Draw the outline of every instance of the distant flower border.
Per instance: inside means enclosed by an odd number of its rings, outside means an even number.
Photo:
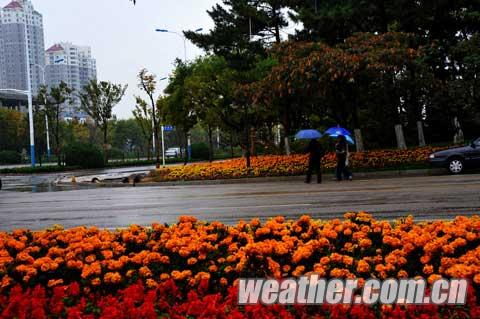
[[[209,163],[202,163],[183,166],[173,166],[159,169],[150,174],[150,178],[158,182],[178,181],[226,179],[250,177],[262,177],[283,176],[302,175],[306,173],[308,162],[308,156],[301,154],[287,156],[277,155],[272,155],[252,157],[251,162],[251,168],[246,168],[244,159],[235,159]],[[428,155],[442,148],[424,147],[408,150],[384,150],[358,153],[353,151],[350,155],[349,160],[351,168],[356,169],[374,169],[397,168],[404,166],[423,164],[427,163]],[[335,153],[328,153],[323,159],[322,165],[324,169],[334,169],[336,166],[336,158]]]
[[[124,230],[110,231],[93,228],[79,228],[64,230],[60,227],[38,232],[19,230],[9,233],[0,233],[0,318],[170,318],[406,318],[480,318],[478,299],[480,292],[480,217],[458,217],[453,221],[438,221],[415,223],[411,217],[392,223],[374,220],[368,213],[348,213],[343,220],[318,221],[305,216],[291,222],[279,216],[264,223],[254,219],[248,223],[240,222],[235,226],[227,226],[218,222],[208,223],[200,222],[191,217],[181,217],[178,223],[170,226],[155,224],[149,228],[134,226]],[[328,278],[359,278],[360,283],[367,278],[395,278],[422,277],[431,282],[439,277],[468,279],[472,282],[468,303],[464,307],[430,306],[322,306],[310,307],[260,306],[237,307],[236,285],[238,278],[249,277],[284,278],[301,276],[313,272]]]

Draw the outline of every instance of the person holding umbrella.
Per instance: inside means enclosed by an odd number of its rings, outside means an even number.
[[[305,182],[310,184],[312,176],[314,172],[317,174],[317,182],[318,184],[322,183],[321,165],[321,161],[325,153],[321,145],[317,139],[323,135],[321,133],[315,130],[304,130],[297,133],[296,138],[299,139],[308,139],[310,140],[309,144],[307,148],[307,152],[309,155],[309,160],[307,173]]]
[[[307,150],[309,154],[309,161],[306,179],[305,183],[310,183],[314,170],[317,175],[317,183],[320,184],[322,183],[321,161],[325,153],[322,146],[317,139],[312,139],[309,144]]]
[[[342,175],[346,179],[351,181],[353,178],[351,173],[348,169],[348,146],[346,137],[343,135],[338,135],[337,142],[335,146],[337,161],[336,175],[337,181],[342,181]]]

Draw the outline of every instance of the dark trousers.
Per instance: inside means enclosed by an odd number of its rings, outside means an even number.
[[[337,160],[336,177],[338,181],[342,180],[342,174],[345,179],[350,179],[352,175],[351,173],[346,166],[346,159],[341,158]]]
[[[321,183],[322,181],[321,165],[321,161],[320,160],[314,161],[310,160],[309,162],[306,179],[306,182],[309,183],[311,182],[312,174],[315,172],[317,175],[317,183]]]

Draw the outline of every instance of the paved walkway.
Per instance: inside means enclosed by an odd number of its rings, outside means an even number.
[[[175,222],[180,215],[192,215],[204,220],[217,220],[227,223],[234,223],[241,219],[249,219],[255,217],[265,218],[278,215],[294,218],[304,214],[309,214],[316,218],[341,217],[344,212],[364,210],[371,212],[378,218],[393,219],[412,214],[419,220],[425,220],[437,218],[449,219],[459,214],[466,215],[480,214],[480,173],[458,176],[400,177],[395,178],[359,180],[338,183],[330,180],[321,185],[314,184],[308,185],[298,180],[270,183],[191,186],[164,186],[116,188],[104,188],[45,193],[0,192],[0,230],[9,230],[17,228],[43,229],[54,224],[61,224],[67,227],[82,225],[92,225],[109,228],[123,227],[133,223],[147,225],[153,222]]]

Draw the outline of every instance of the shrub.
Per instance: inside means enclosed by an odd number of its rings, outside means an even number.
[[[7,150],[3,151],[0,151],[0,164],[20,164],[21,162],[21,155],[15,151],[12,151]]]
[[[84,168],[99,168],[104,167],[104,156],[102,150],[98,147],[93,145],[80,143],[74,143],[69,145],[65,149],[65,161],[67,166],[78,166]]]
[[[124,151],[119,148],[112,147],[108,152],[108,155],[109,159],[124,159],[125,155]]]
[[[193,159],[202,160],[208,160],[209,158],[209,149],[206,143],[196,143],[196,144],[192,144],[191,149],[192,147],[192,157]]]

